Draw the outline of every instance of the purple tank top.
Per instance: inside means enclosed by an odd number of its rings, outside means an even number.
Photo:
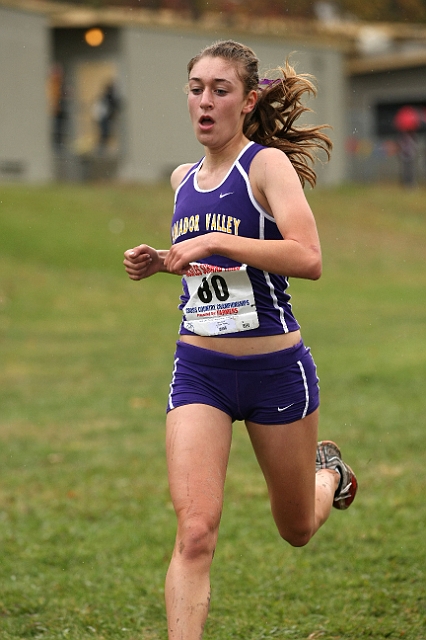
[[[252,337],[281,334],[297,330],[299,326],[291,310],[288,278],[241,264],[223,256],[213,255],[196,263],[193,274],[198,274],[197,288],[190,284],[193,278],[182,278],[183,291],[179,308],[184,312],[179,334],[220,335],[224,337]],[[266,212],[254,198],[248,176],[250,165],[255,155],[265,147],[251,141],[242,151],[220,185],[213,189],[203,190],[198,187],[197,174],[203,159],[192,167],[176,190],[171,230],[172,244],[211,232],[219,232],[265,240],[283,238],[272,216]],[[232,293],[233,271],[238,272],[240,268],[245,269],[247,282],[243,287],[244,294]],[[210,327],[209,316],[213,316],[218,329],[205,333],[197,329],[197,322],[204,322]],[[246,322],[243,318],[252,318],[256,315],[256,322]],[[251,290],[252,296],[246,295],[247,287]],[[243,311],[249,312],[247,316],[240,316]],[[193,323],[193,318],[202,318]]]

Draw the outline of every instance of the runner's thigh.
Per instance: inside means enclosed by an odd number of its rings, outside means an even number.
[[[288,522],[303,524],[310,521],[314,516],[315,496],[315,461],[317,442],[318,420],[318,409],[301,420],[289,424],[279,425],[262,425],[251,422],[246,422],[248,431],[253,447],[267,484],[270,498],[273,515],[279,529],[286,526]]]
[[[187,516],[205,514],[211,517],[213,526],[218,525],[223,503],[223,493],[232,435],[232,422],[228,415],[214,407],[201,404],[190,404],[175,408],[167,414],[167,424],[166,447],[170,491],[174,507],[178,515]]]

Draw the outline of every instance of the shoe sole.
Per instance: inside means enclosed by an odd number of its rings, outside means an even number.
[[[345,510],[351,505],[355,498],[357,492],[358,486],[357,479],[353,471],[350,466],[345,463],[343,463],[349,472],[350,479],[351,483],[350,495],[345,498],[333,500],[333,507],[340,510]],[[318,444],[327,447],[333,450],[336,456],[340,458],[343,462],[340,449],[334,441],[323,440]],[[323,468],[328,468],[326,467],[320,467]]]
[[[345,498],[341,499],[337,499],[333,501],[333,507],[340,510],[345,510],[351,505],[355,498],[357,491],[358,485],[357,479],[353,471],[350,466],[344,463],[350,475],[351,486],[350,491],[352,493]]]

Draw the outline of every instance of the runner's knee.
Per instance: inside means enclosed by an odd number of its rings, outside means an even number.
[[[287,526],[289,525],[279,526],[278,524],[278,530],[281,537],[293,547],[301,547],[306,545],[310,540],[312,536],[313,532],[313,527],[308,523],[302,523],[299,525],[295,525]]]
[[[179,524],[176,548],[177,553],[184,559],[189,560],[196,560],[203,557],[212,558],[214,554],[217,538],[217,534],[218,526],[208,518],[203,516],[191,516]]]

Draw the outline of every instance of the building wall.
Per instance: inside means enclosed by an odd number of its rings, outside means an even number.
[[[201,157],[203,150],[194,137],[187,112],[185,95],[183,89],[187,79],[186,66],[189,59],[205,46],[216,40],[230,35],[162,32],[145,28],[124,28],[121,33],[122,68],[125,72],[122,82],[126,107],[126,138],[123,162],[120,173],[121,179],[133,181],[150,181],[169,174],[171,169],[181,163],[195,161]],[[324,168],[319,167],[319,181],[325,184],[337,184],[345,178],[344,140],[346,128],[345,117],[345,84],[342,54],[335,50],[304,48],[298,43],[241,36],[244,42],[253,48],[261,61],[261,68],[267,70],[284,63],[287,56],[294,52],[290,59],[299,72],[312,73],[318,77],[319,95],[311,104],[316,113],[309,118],[311,123],[327,123],[333,126],[330,134],[334,142],[333,160]]]
[[[377,104],[396,103],[426,102],[426,66],[416,68],[392,70],[374,73],[353,75],[349,80],[348,121],[349,121],[348,144],[349,155],[348,160],[349,175],[354,181],[371,182],[383,180],[399,180],[401,167],[398,155],[398,135],[380,135],[377,126]],[[418,182],[426,182],[426,134],[417,134],[416,138],[417,146],[416,173]]]
[[[51,150],[46,86],[49,66],[49,36],[47,19],[42,15],[0,7],[0,85],[1,89],[0,112],[0,181],[11,180],[21,180],[27,182],[42,182],[50,180],[52,175]]]

